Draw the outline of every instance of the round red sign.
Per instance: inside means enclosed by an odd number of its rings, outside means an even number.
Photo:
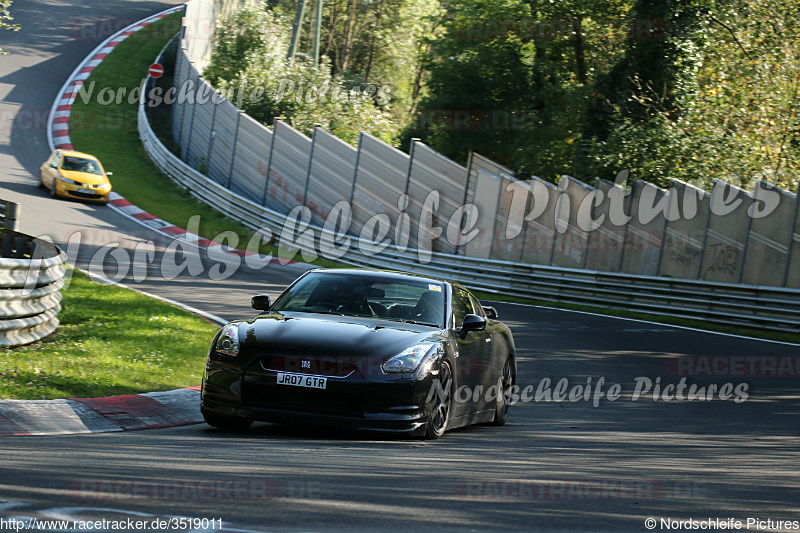
[[[158,78],[162,76],[164,72],[164,67],[159,64],[152,64],[149,68],[149,75],[153,77],[154,78]]]

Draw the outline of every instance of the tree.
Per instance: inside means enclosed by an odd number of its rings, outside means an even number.
[[[289,46],[290,29],[286,19],[259,7],[251,7],[238,12],[219,26],[211,60],[204,73],[209,82],[225,94],[250,116],[267,125],[271,125],[276,117],[283,119],[305,134],[310,135],[317,124],[351,144],[357,142],[359,132],[366,131],[388,142],[393,142],[398,128],[392,116],[379,107],[388,103],[391,96],[381,92],[377,87],[354,87],[340,77],[335,76],[327,58],[319,65],[299,59],[287,61],[286,57]]]

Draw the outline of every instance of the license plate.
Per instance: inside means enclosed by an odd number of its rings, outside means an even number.
[[[95,194],[93,190],[81,188],[79,188],[78,191],[79,193],[90,194]]]
[[[277,376],[277,384],[319,389],[326,389],[327,379],[328,378],[315,376],[307,376],[298,374],[278,373]]]

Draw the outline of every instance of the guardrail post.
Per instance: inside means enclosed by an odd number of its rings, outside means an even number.
[[[19,204],[12,202],[5,202],[5,205],[3,215],[3,229],[12,231],[16,231],[16,226],[19,213]]]

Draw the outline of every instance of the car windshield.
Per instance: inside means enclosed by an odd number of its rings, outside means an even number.
[[[61,169],[69,171],[73,171],[84,172],[99,175],[103,174],[97,161],[89,159],[72,156],[64,156],[61,166]]]
[[[445,295],[443,285],[439,282],[406,278],[387,278],[378,276],[338,274],[319,272],[308,274],[287,290],[278,300],[271,311],[278,312],[302,312],[378,318],[386,320],[428,325],[442,328],[445,321]]]

